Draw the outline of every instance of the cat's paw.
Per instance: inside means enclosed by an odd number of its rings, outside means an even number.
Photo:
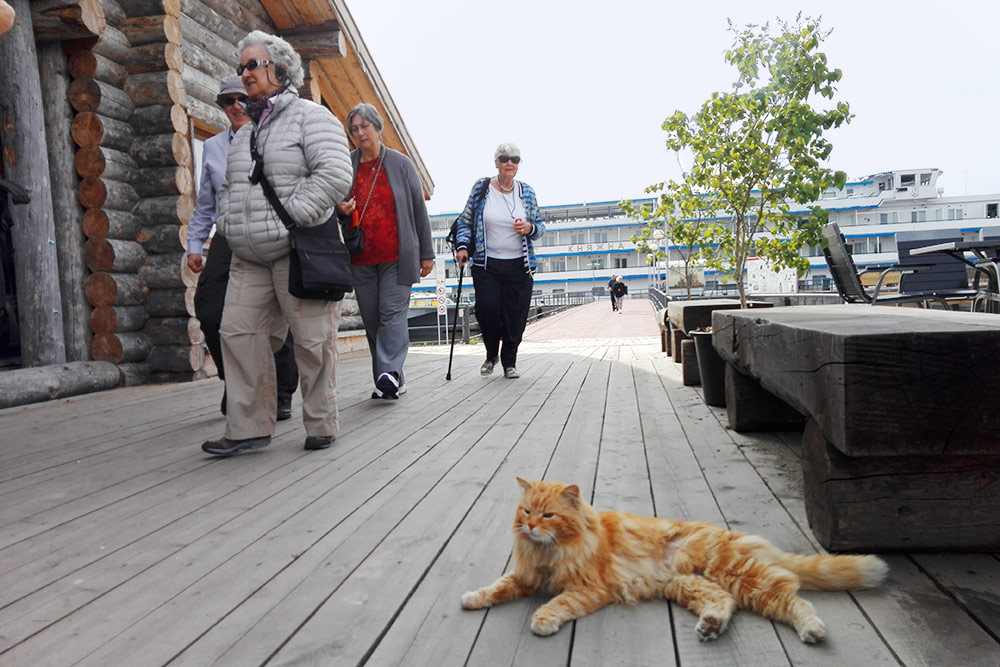
[[[559,622],[549,614],[542,610],[538,610],[534,615],[532,619],[531,629],[534,634],[541,636],[548,636],[557,632],[561,626]]]
[[[821,619],[815,616],[813,616],[800,623],[796,624],[795,628],[801,640],[805,643],[813,644],[823,640],[826,634],[825,625]]]
[[[717,612],[707,611],[700,616],[696,626],[696,630],[700,641],[710,641],[715,639],[722,634],[726,630],[729,618]]]
[[[462,595],[461,600],[461,605],[463,609],[471,610],[484,608],[490,606],[490,604],[485,594],[481,591],[471,591]]]

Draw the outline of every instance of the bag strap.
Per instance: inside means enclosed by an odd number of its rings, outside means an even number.
[[[263,159],[261,154],[257,151],[256,142],[256,132],[252,131],[250,141],[250,150],[252,160],[259,165],[259,183],[263,190],[264,194],[281,221],[288,230],[294,229],[296,225],[281,202],[265,174],[263,168]]]
[[[375,174],[373,177],[371,186],[363,208],[362,209],[358,222],[358,226],[360,226],[366,212],[376,184],[379,175],[381,171],[383,162],[385,147],[382,145],[379,156],[379,160]],[[357,179],[357,175],[355,175],[355,180]]]

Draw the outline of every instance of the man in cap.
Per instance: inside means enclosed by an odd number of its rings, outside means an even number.
[[[194,304],[208,348],[216,364],[221,379],[226,379],[219,334],[232,254],[228,244],[221,234],[214,235],[207,259],[203,261],[202,250],[218,215],[218,197],[224,180],[230,144],[236,132],[250,120],[241,103],[248,99],[240,76],[232,76],[222,80],[216,101],[225,113],[230,123],[230,128],[204,141],[202,157],[202,173],[195,211],[189,223],[187,235],[187,265],[194,273],[200,273]],[[275,354],[277,377],[277,420],[282,421],[291,418],[291,397],[298,383],[298,372],[293,356],[291,335],[283,331],[277,339],[285,342]],[[224,393],[221,406],[222,413],[226,414],[226,397]]]

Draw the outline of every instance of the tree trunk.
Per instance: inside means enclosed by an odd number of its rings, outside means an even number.
[[[138,274],[151,289],[167,289],[185,287],[181,275],[181,266],[185,262],[184,253],[172,253],[168,254],[159,254],[151,255],[139,270]]]
[[[27,367],[66,362],[66,354],[57,247],[51,240],[55,238],[55,231],[49,160],[42,98],[38,93],[41,87],[29,4],[27,0],[15,0],[11,3],[18,18],[11,30],[0,39],[0,91],[0,139],[5,177],[25,187],[32,196],[28,204],[10,206],[9,211],[14,222],[11,230],[17,291],[22,364]]]
[[[122,26],[122,30],[128,38],[133,47],[148,44],[166,42],[180,45],[182,38],[181,28],[177,17],[168,15],[153,15],[149,16],[134,16],[127,19]]]
[[[192,68],[219,80],[227,76],[236,75],[234,63],[238,63],[234,46],[232,56],[228,59],[223,59],[186,38],[181,46],[185,65],[185,75]]]
[[[72,137],[77,146],[83,147],[99,145],[122,152],[129,152],[134,136],[134,131],[131,125],[125,122],[101,116],[93,112],[82,112],[76,114],[72,122]]]
[[[30,15],[36,41],[59,41],[91,37],[103,34],[106,24],[104,13],[98,0],[33,0],[30,4]],[[29,14],[16,10],[16,16],[24,17]]]
[[[181,9],[181,0],[128,0],[127,4],[128,14],[131,17],[138,17],[155,16],[164,14],[176,17],[180,15]],[[231,7],[227,7],[224,11],[231,11]]]
[[[231,42],[221,38],[191,17],[184,13],[182,13],[179,20],[183,34],[183,43],[191,43],[206,51],[222,61],[228,63],[232,63],[232,70],[235,75],[235,68],[239,61],[239,55],[236,51],[236,42]]]
[[[306,26],[288,31],[283,31],[283,37],[289,42],[304,61],[311,60],[324,60],[343,57],[346,50],[344,37],[337,20],[332,20],[323,24],[314,26]]]
[[[165,134],[179,134],[185,137],[188,135],[188,116],[183,106],[175,104],[173,105],[140,107],[136,108],[129,122],[135,130],[136,134],[141,136]]]
[[[126,35],[120,30],[120,26],[116,26],[108,25],[91,49],[94,53],[105,57],[114,62],[121,63],[131,46],[131,45]]]
[[[168,105],[177,104],[183,106],[187,100],[186,88],[181,74],[174,70],[169,70],[140,74],[134,74],[129,77],[125,89],[135,106],[140,107],[156,105]]]
[[[86,280],[84,286],[84,293],[89,303],[93,306],[120,306],[139,305],[143,303],[147,296],[149,289],[137,275],[100,272],[91,274]]]
[[[168,134],[149,135],[134,143],[130,153],[137,163],[145,167],[189,166],[193,163],[190,145],[186,136],[179,133],[166,133]]]
[[[139,196],[144,198],[171,195],[191,195],[194,191],[193,178],[189,167],[176,166],[145,169],[139,171],[134,181],[136,191]]]
[[[87,325],[90,309],[83,294],[82,286],[87,274],[82,253],[84,238],[80,225],[83,210],[74,198],[77,180],[74,170],[73,142],[70,138],[72,113],[67,98],[67,62],[61,46],[51,42],[40,49],[38,59],[42,84],[41,92],[44,108],[52,194],[53,215],[63,317],[64,339],[67,361],[85,361],[89,359],[90,331]]]
[[[173,43],[155,42],[134,47],[128,52],[123,61],[124,69],[131,74],[136,74],[170,70],[183,71],[185,64],[181,46]]]
[[[28,368],[6,371],[0,374],[0,409],[69,397],[95,391],[108,390],[121,386],[124,378],[118,367],[111,363],[94,361],[88,361],[51,365],[39,368]]]
[[[183,345],[200,344],[203,337],[197,325],[192,328],[191,323],[193,318],[183,317],[150,318],[143,328],[143,332],[147,334],[155,345]]]
[[[144,362],[137,363],[119,364],[117,366],[123,377],[123,383],[125,387],[144,385],[150,381],[151,374],[151,370],[148,363]]]
[[[186,240],[186,225],[172,224],[162,224],[151,227],[143,227],[138,234],[137,239],[150,254],[178,252],[185,250],[184,244]]]
[[[115,0],[98,0],[104,14],[107,25],[116,28],[120,28],[126,18],[126,15],[120,4]]]
[[[92,78],[80,78],[72,82],[69,89],[69,99],[74,109],[79,112],[92,111],[119,121],[128,121],[135,107],[134,103],[124,91],[108,84]]]
[[[150,317],[171,317],[189,315],[187,295],[188,288],[153,290],[149,292],[144,304],[145,309]],[[190,308],[193,312],[193,296]]]
[[[74,159],[74,164],[77,174],[82,177],[102,177],[107,180],[117,181],[123,183],[128,183],[132,182],[136,173],[136,167],[135,160],[127,153],[99,146],[88,146],[78,149]]]
[[[126,240],[136,240],[141,229],[139,221],[130,213],[98,209],[88,209],[84,214],[82,224],[83,232],[88,239],[108,238]]]
[[[115,363],[131,363],[145,361],[153,347],[153,344],[147,335],[141,332],[125,332],[121,333],[108,333],[96,334],[93,339],[91,347],[91,353],[94,360],[109,361]]]
[[[186,224],[192,215],[194,206],[192,197],[184,195],[147,198],[139,200],[132,212],[147,225],[171,225]]]
[[[154,347],[148,356],[148,363],[153,371],[161,371],[180,372],[200,370],[204,364],[204,351],[201,345],[188,345],[162,345]]]
[[[102,55],[96,53],[91,50],[78,50],[71,55],[69,61],[69,73],[72,78],[92,78],[102,81],[120,89],[124,87],[127,79],[128,73],[122,65]]]
[[[91,311],[90,322],[90,327],[95,334],[137,331],[143,328],[148,318],[145,309],[141,306],[99,306]]]
[[[110,239],[92,239],[87,241],[84,247],[84,254],[88,268],[95,273],[102,271],[118,273],[136,273],[147,259],[147,254],[141,245],[134,241]]]
[[[77,194],[79,202],[86,208],[103,208],[127,212],[133,210],[139,200],[137,195],[130,185],[97,177],[87,177],[81,180]]]

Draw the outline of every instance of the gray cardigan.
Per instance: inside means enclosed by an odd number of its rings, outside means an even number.
[[[425,259],[434,259],[435,255],[431,234],[430,225],[420,181],[414,166],[408,157],[401,153],[385,146],[383,164],[393,194],[397,224],[399,246],[398,275],[398,285],[411,285],[420,281],[420,262]],[[360,150],[356,149],[351,152],[351,160],[355,175],[361,161]]]

